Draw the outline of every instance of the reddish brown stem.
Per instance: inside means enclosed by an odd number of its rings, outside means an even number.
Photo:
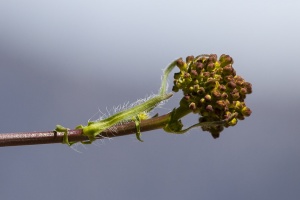
[[[47,132],[37,132],[15,133],[4,133],[0,134],[0,147],[11,146],[32,145],[41,144],[45,144],[62,143],[64,134],[61,132],[49,131]],[[136,127],[134,122],[131,122],[123,124],[114,126],[113,129],[109,129],[102,132],[98,139],[102,139],[106,137],[112,138],[113,137],[123,136],[136,133]],[[168,114],[141,121],[140,128],[141,132],[143,132],[163,128],[167,123],[169,118],[169,114]],[[86,136],[82,135],[82,130],[68,130],[68,136],[69,142],[74,142],[87,141],[88,139]]]

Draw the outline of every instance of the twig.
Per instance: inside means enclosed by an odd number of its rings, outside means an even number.
[[[50,131],[45,132],[31,132],[9,133],[4,133],[0,134],[0,147],[11,146],[33,145],[42,144],[47,144],[62,143],[64,134],[60,132]],[[102,132],[97,139],[109,138],[128,135],[136,133],[136,127],[134,122],[128,122],[128,123],[116,125],[112,129],[108,129]],[[140,128],[141,131],[144,132],[152,130],[159,129],[165,126],[168,122],[169,114],[168,114],[141,121]],[[76,142],[85,141],[89,139],[82,134],[82,130],[68,130],[68,138],[70,142]]]

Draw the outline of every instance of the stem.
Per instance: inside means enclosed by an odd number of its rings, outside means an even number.
[[[40,144],[44,144],[63,143],[63,137],[64,133],[60,132],[50,131],[45,132],[41,132],[11,133],[4,133],[0,134],[0,147],[11,146],[33,145]],[[108,129],[102,132],[97,138],[98,139],[110,138],[115,137],[128,135],[136,133],[136,127],[134,122],[130,122],[123,124],[115,125],[112,129]],[[154,130],[163,128],[169,121],[170,113],[164,115],[141,121],[140,128],[142,132]],[[85,141],[89,139],[82,134],[82,129],[80,130],[68,130],[68,138],[70,142],[76,142]]]
[[[174,112],[175,112],[175,116],[173,117],[176,117],[171,120],[176,120],[176,121],[191,113],[192,112],[189,108],[184,106],[179,106],[181,107],[176,108]]]

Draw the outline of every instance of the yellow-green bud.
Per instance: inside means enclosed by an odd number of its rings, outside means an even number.
[[[243,115],[247,117],[249,117],[250,116],[252,112],[248,107],[244,107],[241,112],[242,112]]]
[[[211,100],[211,96],[207,94],[207,96],[206,94],[204,98],[206,102],[210,102]]]
[[[227,123],[231,126],[233,126],[237,124],[237,120],[238,119],[234,118],[229,122]]]

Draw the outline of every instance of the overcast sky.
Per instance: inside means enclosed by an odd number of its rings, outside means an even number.
[[[1,98],[0,133],[53,130],[57,123],[72,128],[79,124],[86,124],[89,118],[100,116],[99,109],[104,113],[121,104],[143,98],[158,91],[162,69],[175,58],[210,53],[231,55],[234,59],[234,69],[253,85],[253,93],[247,97],[246,102],[253,112],[251,116],[234,127],[226,129],[219,139],[215,140],[208,134],[196,129],[184,135],[171,135],[160,130],[142,133],[143,144],[136,140],[134,135],[98,142],[94,145],[75,147],[81,154],[62,144],[0,148],[0,189],[1,199],[38,199],[49,200],[70,199],[74,200],[89,199],[123,200],[142,199],[148,200],[169,199],[236,199],[253,200],[266,199],[279,200],[283,199],[296,200],[300,199],[300,134],[298,130],[300,106],[299,76],[300,30],[300,2],[295,0],[281,1],[195,1],[138,1],[131,0],[97,1],[87,0],[41,1],[1,0],[0,5],[0,86]],[[165,113],[178,106],[180,94],[175,96],[156,112]],[[192,123],[196,118],[190,117],[185,123]]]

